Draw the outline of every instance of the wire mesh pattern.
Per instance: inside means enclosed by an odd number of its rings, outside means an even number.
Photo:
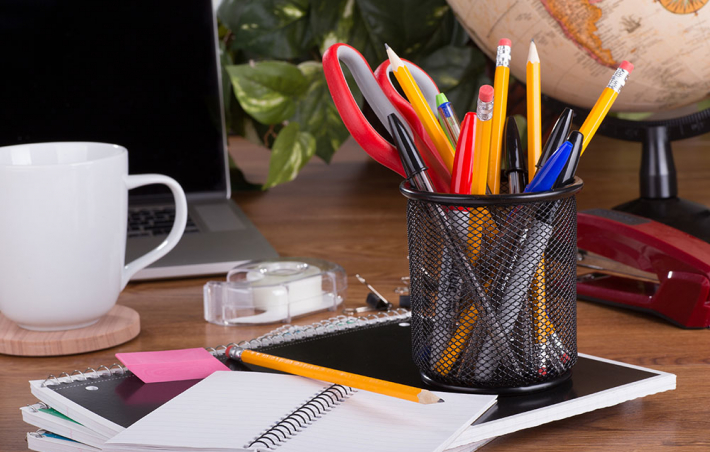
[[[409,198],[407,212],[411,286],[413,359],[423,375],[435,383],[466,388],[520,388],[560,379],[577,361],[576,330],[576,202],[573,193],[560,199],[512,204],[499,204],[470,207],[445,205],[418,199]]]

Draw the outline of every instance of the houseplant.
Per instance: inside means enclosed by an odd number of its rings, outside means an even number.
[[[225,0],[218,9],[219,30],[227,120],[232,133],[243,136],[271,150],[268,178],[261,187],[265,189],[294,179],[301,168],[314,156],[329,162],[344,140],[349,136],[333,104],[323,74],[320,56],[334,42],[346,42],[360,50],[374,70],[385,59],[384,42],[388,43],[399,55],[416,63],[429,73],[460,112],[475,110],[476,90],[487,78],[485,71],[486,61],[482,53],[473,45],[444,0],[259,0]]]

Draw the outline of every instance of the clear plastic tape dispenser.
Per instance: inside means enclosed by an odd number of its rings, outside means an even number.
[[[334,310],[343,302],[347,285],[347,278],[344,269],[335,263],[315,258],[298,258],[252,261],[234,268],[228,273],[226,282],[211,281],[204,285],[204,313],[206,321],[220,325],[234,325],[261,324],[277,322],[290,322],[293,317],[324,310]]]

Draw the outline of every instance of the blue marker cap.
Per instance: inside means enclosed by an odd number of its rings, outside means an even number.
[[[560,174],[564,169],[571,154],[573,146],[571,142],[565,141],[553,154],[545,163],[525,189],[524,192],[528,193],[548,191],[552,189]]]

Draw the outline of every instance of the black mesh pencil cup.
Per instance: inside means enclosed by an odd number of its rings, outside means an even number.
[[[474,196],[427,193],[414,190],[406,181],[399,188],[408,199],[407,216],[411,285],[413,358],[425,382],[436,386],[468,392],[515,393],[537,391],[567,380],[577,359],[576,328],[576,194],[582,187],[582,181],[576,177],[574,183],[550,192],[509,195]]]

